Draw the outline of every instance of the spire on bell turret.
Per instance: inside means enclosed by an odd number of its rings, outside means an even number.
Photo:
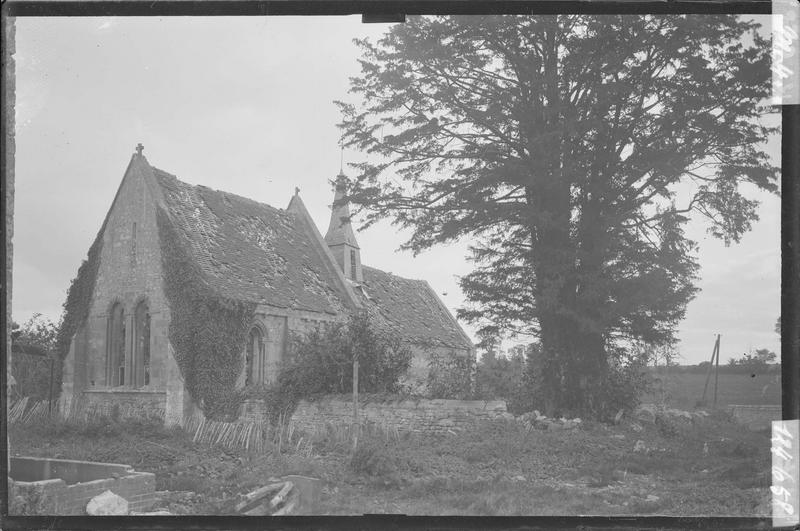
[[[325,236],[325,240],[346,278],[359,283],[362,281],[362,275],[360,257],[360,250],[352,227],[349,206],[346,202],[340,203],[345,196],[347,187],[347,178],[341,171],[336,178],[334,200],[329,226]]]

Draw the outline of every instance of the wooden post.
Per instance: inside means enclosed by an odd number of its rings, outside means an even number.
[[[718,383],[718,378],[720,347],[720,336],[718,333],[716,343],[716,358],[715,371],[715,375],[714,398],[713,407],[715,410],[717,405]]]
[[[54,372],[54,360],[48,351],[48,357],[50,368],[49,388],[48,399],[48,415],[52,415],[53,388]]]
[[[359,430],[358,407],[358,373],[359,363],[357,357],[353,362],[353,452],[357,449]]]

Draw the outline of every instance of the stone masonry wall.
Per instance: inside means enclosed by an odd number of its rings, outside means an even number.
[[[144,412],[146,417],[164,417],[166,404],[166,391],[151,391],[128,389],[116,389],[88,390],[84,391],[82,398],[85,400],[87,405],[91,407],[99,407],[110,412],[115,407],[119,407],[123,408],[127,407],[136,409],[141,408]]]
[[[508,417],[505,401],[454,400],[434,399],[406,399],[394,401],[372,401],[366,398],[359,401],[359,414],[362,421],[369,422],[404,431],[435,433],[458,429],[476,420],[487,420]],[[352,417],[352,401],[345,397],[331,395],[314,401],[301,401],[293,414],[292,421],[300,428],[310,430],[323,426],[327,423],[338,424],[350,424]],[[263,402],[256,400],[247,400],[244,405],[241,420],[264,420],[266,413]]]
[[[150,389],[164,389],[166,385],[165,377],[166,359],[168,355],[168,336],[169,310],[163,290],[160,246],[156,218],[156,201],[147,185],[138,161],[134,160],[128,170],[109,215],[103,237],[103,247],[87,327],[87,345],[85,351],[86,388],[110,386],[106,379],[106,342],[108,315],[112,305],[117,301],[124,305],[126,328],[126,361],[130,364],[133,348],[132,341],[133,319],[136,306],[142,299],[147,301],[151,317],[150,344]]]

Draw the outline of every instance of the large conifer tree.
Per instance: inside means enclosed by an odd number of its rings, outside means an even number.
[[[416,251],[464,237],[471,238],[474,268],[460,283],[471,304],[459,313],[493,333],[497,327],[538,335],[543,349],[537,385],[548,411],[599,416],[618,407],[608,390],[620,382],[621,360],[630,341],[669,344],[696,289],[695,243],[685,237],[683,227],[692,213],[707,217],[711,233],[727,242],[737,241],[757,217],[756,204],[742,193],[743,183],[777,192],[777,169],[770,165],[762,144],[773,131],[759,123],[759,103],[770,95],[769,45],[756,32],[756,24],[731,16],[517,16],[410,18],[376,43],[360,40],[362,73],[351,80],[352,101],[340,103],[345,142],[366,154],[349,191],[349,201],[362,207],[368,223],[387,217],[413,232],[405,247]]]

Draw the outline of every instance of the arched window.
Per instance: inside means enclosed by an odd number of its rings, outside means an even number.
[[[122,386],[126,384],[125,365],[125,312],[121,303],[115,303],[112,307],[109,313],[108,320],[106,345],[107,349],[107,380],[110,386]]]
[[[255,326],[249,332],[245,353],[246,374],[245,379],[245,385],[258,384],[263,383],[266,369],[264,334],[259,327]]]
[[[141,301],[136,308],[134,316],[134,351],[133,355],[134,367],[134,387],[140,387],[149,385],[150,381],[150,315],[148,306],[145,301]]]

